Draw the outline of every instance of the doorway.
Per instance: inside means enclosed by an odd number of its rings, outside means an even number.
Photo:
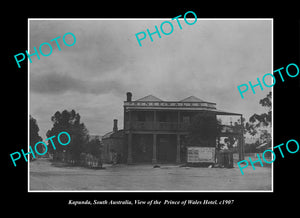
[[[176,161],[176,135],[158,135],[157,138],[157,158],[158,162],[163,163],[175,163]]]
[[[150,137],[153,135],[147,134],[134,134],[133,137],[132,152],[133,162],[140,163],[151,163],[152,159],[153,150],[153,137]]]

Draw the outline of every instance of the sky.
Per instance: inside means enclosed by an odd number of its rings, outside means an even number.
[[[40,44],[46,42],[52,45],[52,53],[48,56],[41,56],[39,61],[36,55],[31,57],[32,61],[29,66],[30,114],[36,119],[40,130],[39,135],[45,139],[47,130],[52,128],[51,116],[57,111],[70,110],[74,109],[81,117],[90,134],[102,136],[113,129],[113,119],[118,119],[119,130],[123,128],[123,103],[126,99],[126,92],[131,91],[135,100],[151,94],[165,101],[178,101],[192,95],[209,102],[216,102],[217,109],[243,114],[247,121],[252,114],[265,112],[259,104],[259,100],[265,97],[271,89],[264,86],[263,92],[256,86],[256,94],[252,93],[250,86],[242,99],[236,87],[250,81],[255,85],[258,77],[261,81],[264,74],[272,72],[272,20],[252,20],[242,19],[218,20],[198,19],[194,25],[187,25],[184,20],[180,18],[181,30],[176,21],[169,19],[139,19],[57,20],[50,19],[46,20],[29,19],[29,53],[34,53],[33,47],[39,48]],[[165,35],[160,32],[161,38],[156,34],[152,35],[153,43],[148,37],[141,41],[142,47],[138,44],[135,34],[147,30],[155,32],[155,25],[159,28],[162,22],[167,20],[173,24],[173,33]],[[66,46],[63,42],[63,35],[71,31],[76,36],[76,43],[72,46]],[[66,35],[65,42],[71,45],[74,41],[71,35]],[[49,46],[43,45],[42,52],[46,54],[50,53]],[[57,40],[61,49],[60,51],[55,42],[50,40],[59,37]],[[171,27],[165,24],[164,31],[169,32]]]

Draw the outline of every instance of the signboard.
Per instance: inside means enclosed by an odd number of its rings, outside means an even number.
[[[187,162],[190,163],[211,162],[215,162],[215,148],[213,147],[188,147],[187,154]]]
[[[124,102],[124,106],[141,106],[146,107],[150,106],[155,107],[155,106],[160,107],[203,107],[216,108],[216,104],[215,103],[205,102],[142,102],[134,101],[132,102]]]

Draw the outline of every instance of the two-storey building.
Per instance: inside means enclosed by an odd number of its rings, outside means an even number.
[[[131,92],[127,92],[127,99],[124,103],[124,156],[127,157],[127,163],[140,163],[144,162],[161,163],[167,162],[172,163],[180,163],[186,161],[185,141],[192,118],[197,114],[204,112],[216,121],[218,115],[231,115],[243,117],[241,114],[233,113],[222,111],[216,109],[216,103],[208,102],[193,96],[191,96],[180,101],[164,101],[152,95],[133,101]],[[221,131],[216,134],[223,136],[233,135],[239,138],[239,159],[243,159],[243,136],[242,132],[234,132],[233,129],[227,126],[222,126]],[[206,141],[207,147],[216,147],[216,138]]]

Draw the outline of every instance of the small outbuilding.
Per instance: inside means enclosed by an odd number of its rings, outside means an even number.
[[[113,123],[113,131],[107,133],[103,136],[102,137],[102,159],[104,163],[120,163],[124,161],[123,153],[124,153],[123,149],[124,145],[124,131],[122,130],[118,130],[118,120],[114,118]]]

